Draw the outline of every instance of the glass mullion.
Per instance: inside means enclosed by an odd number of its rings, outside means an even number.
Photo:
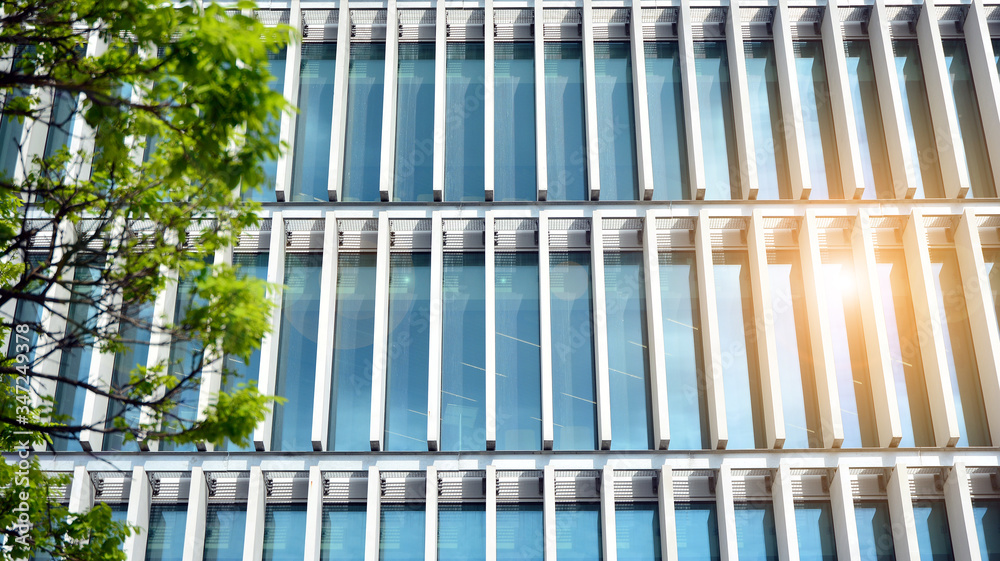
[[[976,198],[997,196],[988,152],[967,48],[964,40],[943,40],[945,60],[949,73],[951,88],[954,98],[960,134],[962,138],[967,167],[970,175],[971,193]]]
[[[688,155],[685,134],[683,93],[679,50],[677,41],[649,42],[644,43],[646,77],[654,187],[653,200],[684,200],[691,199],[687,162]]]
[[[635,130],[632,67],[630,45],[625,42],[598,43],[594,45],[596,96],[598,107],[603,108],[598,112],[597,125],[601,196],[601,200],[640,200],[636,162]]]
[[[773,41],[746,41],[744,45],[751,117],[755,152],[754,156],[757,166],[758,200],[771,200],[781,198],[789,198],[791,194],[789,186],[784,134],[784,122],[781,111],[777,75],[777,66]]]
[[[486,338],[484,321],[485,313],[485,257],[483,253],[449,253],[444,253],[442,308],[442,337],[441,444],[441,450],[485,450],[486,441],[485,428],[486,419],[485,400],[485,350]]]
[[[537,196],[536,171],[534,46],[530,43],[515,43],[497,42],[495,46],[494,93],[495,114],[494,125],[494,201],[535,201]]]
[[[266,504],[263,543],[263,561],[298,561],[304,558],[305,552],[305,528],[307,524],[307,509],[305,503],[293,503],[289,504]]]
[[[795,57],[796,72],[800,95],[801,109],[807,156],[811,182],[811,199],[843,198],[829,86],[827,78],[822,43],[821,41],[796,41],[793,45]]]
[[[346,121],[346,134],[343,177],[341,197],[342,201],[380,201],[380,172],[382,120],[385,72],[385,43],[351,43],[349,64]]]
[[[582,44],[577,42],[545,43],[545,101],[546,131],[547,200],[554,201],[576,200],[581,201],[590,199],[586,177],[587,155],[585,144]]]
[[[445,165],[445,190],[444,197],[446,201],[484,201],[485,165],[484,161],[485,139],[485,86],[484,47],[483,43],[448,43],[447,48],[446,85],[446,102],[448,108],[446,112]]]
[[[262,162],[265,176],[265,180],[260,189],[242,193],[242,198],[263,202],[272,202],[276,201],[275,191],[277,179],[277,159],[268,159]],[[287,63],[287,53],[285,48],[275,52],[268,52],[268,70],[271,75],[269,86],[272,91],[284,95],[285,76]],[[272,142],[276,144],[280,141],[280,117],[268,117],[266,122],[267,126],[272,127],[272,134],[268,136]]]
[[[863,199],[888,198],[895,198],[889,166],[885,139],[870,43],[864,40],[844,41],[848,80],[854,113],[865,189]]]
[[[303,44],[300,68],[300,80],[295,144],[292,150],[293,157],[291,201],[324,202],[328,201],[330,149],[332,137],[334,81],[336,62],[336,44]]]
[[[399,43],[395,145],[395,178],[393,200],[431,202],[433,198],[434,114],[434,66],[435,44],[429,43]]]
[[[367,509],[365,504],[352,504],[324,504],[322,514],[320,556],[320,561],[363,561],[365,557],[365,540]]]
[[[904,118],[907,134],[903,141],[907,142],[913,166],[913,170],[916,180],[916,191],[915,198],[935,198],[944,196],[940,169],[938,165],[937,145],[926,90],[917,40],[892,40],[892,47],[895,58],[895,64],[902,100]]]

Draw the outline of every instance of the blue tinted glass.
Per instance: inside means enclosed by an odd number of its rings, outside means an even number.
[[[992,44],[996,66],[998,67],[998,71],[1000,71],[1000,39],[993,39]]]
[[[1000,561],[1000,500],[973,500],[973,510],[979,542],[981,557],[983,561]]]
[[[225,359],[225,367],[229,372],[222,386],[222,391],[231,393],[239,389],[240,385],[258,381],[261,353],[258,346],[246,362],[240,357],[227,355]],[[242,277],[246,277],[266,280],[268,264],[268,253],[252,254],[236,253],[232,258],[233,265],[238,268],[238,274]],[[215,446],[216,451],[253,451],[253,443],[249,441],[245,447],[240,447],[226,439],[221,446]]]
[[[633,449],[645,450],[650,448],[652,443],[648,356],[646,352],[648,343],[646,318],[645,287],[642,252],[605,252],[604,256],[607,317],[608,361],[611,395],[612,449],[624,450]]]
[[[321,286],[322,254],[288,254],[285,260],[284,290],[282,296],[281,325],[279,334],[275,394],[289,400],[286,404],[274,404],[271,450],[312,451],[311,436],[313,396],[315,389],[315,378],[319,313],[319,298]]]
[[[622,560],[661,560],[660,530],[657,503],[618,503],[615,508],[616,545],[618,558]]]
[[[881,249],[876,255],[881,294],[894,382],[902,429],[900,447],[929,446],[934,444],[928,401],[926,392],[919,346],[914,343],[918,340],[910,293],[905,259],[902,250]]]
[[[205,530],[203,561],[241,561],[243,557],[246,523],[246,505],[210,503],[207,507]]]
[[[783,126],[778,88],[777,67],[773,42],[769,41],[748,41],[744,43],[751,115],[758,184],[758,199],[764,200],[790,197],[786,167]]]
[[[322,520],[320,557],[321,561],[335,560],[340,561],[362,561],[364,557],[366,522],[366,504],[328,504],[323,506]]]
[[[644,45],[649,114],[649,120],[655,200],[678,200],[691,199],[687,165],[687,150],[684,123],[684,106],[682,93],[681,66],[677,42],[648,42]]]
[[[303,559],[305,554],[305,537],[306,515],[307,510],[305,504],[275,504],[266,506],[263,542],[263,561],[297,561]]]
[[[697,503],[675,503],[675,527],[678,550],[678,561],[720,561],[718,524],[715,503]]]
[[[485,348],[486,338],[483,320],[485,316],[485,262],[483,253],[444,253],[442,309],[443,320],[442,331],[443,346],[442,351],[441,450],[485,450]]]
[[[272,202],[276,200],[275,191],[277,172],[277,159],[267,159],[262,164],[266,178],[264,183],[259,190],[255,190],[248,192],[243,192],[243,198],[264,202]],[[287,61],[285,48],[275,52],[268,52],[268,70],[271,75],[269,86],[272,91],[283,95],[284,89],[284,83]],[[273,132],[270,136],[270,140],[276,144],[280,141],[280,118],[271,117],[267,120],[268,126],[273,127]]]
[[[378,201],[380,197],[380,165],[385,62],[385,43],[352,43],[350,50],[346,120],[346,134],[343,179],[341,199],[345,201]]]
[[[736,154],[731,91],[726,42],[695,42],[694,47],[694,60],[698,94],[699,113],[705,174],[705,200],[718,200],[741,198]]]
[[[796,503],[794,508],[799,555],[800,561],[836,561],[836,545],[830,504],[826,502],[811,502],[809,503]]]
[[[761,430],[760,402],[757,369],[756,340],[754,334],[754,318],[748,260],[745,252],[713,253],[719,330],[722,359],[721,363],[724,386],[729,449],[753,449]]]
[[[496,515],[496,561],[542,561],[544,548],[543,523],[543,512],[541,503],[521,503],[516,505],[504,504],[498,504]]]
[[[445,201],[483,201],[485,174],[484,160],[485,118],[484,45],[480,43],[449,43],[447,47],[446,86],[446,100],[448,108],[446,112]]]
[[[891,561],[895,559],[891,522],[887,502],[857,502],[854,509],[858,532],[860,554],[862,559],[866,561]]]
[[[986,414],[975,353],[972,344],[972,336],[957,255],[953,249],[930,249],[931,267],[940,322],[945,348],[945,355],[955,400],[955,406],[960,436],[958,446],[989,446],[991,442],[987,427]]]
[[[913,510],[917,536],[919,553],[921,561],[950,561],[954,559],[945,502],[941,500],[922,500],[913,502]]]
[[[545,45],[545,100],[547,172],[547,200],[555,201],[566,200],[588,200],[586,176],[587,157],[584,136],[584,104],[582,50],[581,43],[547,43]]]
[[[943,40],[943,47],[957,112],[957,117],[971,184],[971,195],[975,197],[995,197],[996,193],[974,84],[969,56],[963,40]]]
[[[850,251],[824,251],[821,275],[818,280],[826,297],[834,366],[837,383],[844,437],[842,447],[878,446],[864,338],[861,322],[856,279]]]
[[[333,362],[330,405],[331,406],[328,449],[338,451],[370,451],[371,379],[372,371],[376,281],[376,254],[341,252],[338,257],[338,273],[335,315]]]
[[[821,41],[801,41],[794,43],[795,63],[799,90],[808,164],[812,189],[810,197],[814,199],[843,198],[840,182],[839,164],[829,90]]]
[[[698,374],[704,371],[700,325],[698,289],[694,252],[659,253],[659,268],[665,360],[671,449],[699,449],[707,447],[707,414],[705,388]]]
[[[423,504],[382,504],[381,511],[379,554],[380,561],[423,561],[425,552],[425,509]]]
[[[20,364],[38,366],[33,364],[35,357],[34,350],[37,346],[38,334],[41,330],[42,317],[45,307],[38,302],[27,299],[18,299],[16,303],[13,325],[26,325],[28,332],[19,339],[11,336],[7,351],[7,356],[12,359],[23,354],[25,358]],[[44,285],[38,278],[47,274],[43,256],[39,254],[29,254],[27,267],[23,273],[25,277],[30,277],[26,293],[33,295],[39,295],[44,291]]]
[[[336,64],[336,44],[305,43],[302,47],[298,109],[295,144],[291,150],[293,158],[291,201],[328,201],[330,151],[333,115],[334,76]]]
[[[602,109],[598,113],[599,162],[601,195],[601,200],[639,200],[636,160],[633,88],[630,47],[628,43],[595,43],[594,48],[597,105]]]
[[[540,350],[538,254],[522,252],[497,252],[495,256],[496,334],[496,419],[497,440],[497,450],[536,450],[541,448]]]
[[[495,46],[494,103],[495,112],[494,131],[494,200],[499,202],[517,200],[536,201],[536,171],[534,45],[530,43],[517,43],[497,42]]]
[[[742,561],[778,561],[778,557],[775,522],[772,507],[769,503],[735,503],[735,522],[737,538],[738,557]]]
[[[486,520],[485,505],[481,503],[462,503],[460,504],[443,504],[439,506],[438,521],[438,561],[444,561],[485,560],[486,556],[485,536],[486,532]]]
[[[895,197],[889,170],[878,94],[869,41],[844,41],[848,78],[857,132],[865,190],[863,198],[867,199]]]
[[[904,142],[908,142],[908,146],[913,166],[912,170],[916,179],[916,191],[915,198],[934,198],[943,196],[936,143],[925,86],[917,40],[892,40],[898,82],[902,99],[902,106],[907,132]]]
[[[393,199],[399,201],[431,201],[433,197],[434,103],[434,62],[435,47],[433,43],[401,43],[399,47],[395,145],[395,179]]]
[[[786,437],[784,445],[785,449],[823,446],[817,415],[809,413],[816,411],[815,390],[811,384],[812,376],[809,335],[805,314],[805,297],[802,291],[802,280],[797,251],[776,251],[769,259],[768,271],[774,331],[776,340],[782,404]]]
[[[123,321],[119,327],[119,336],[125,347],[124,351],[116,354],[111,379],[111,389],[125,388],[129,383],[132,370],[139,366],[147,366],[150,336],[149,328],[153,318],[153,303],[125,306],[121,315],[131,321]],[[128,427],[135,427],[139,424],[140,410],[112,399],[108,402],[107,422],[110,427],[114,418],[122,418]],[[125,441],[122,433],[110,432],[104,435],[103,450],[138,451],[137,441]]]
[[[428,364],[429,358],[430,284],[430,253],[391,253],[390,258],[389,283],[389,323],[386,387],[385,450],[427,450]]]
[[[181,561],[183,556],[187,511],[187,504],[153,504],[150,508],[145,558],[150,561]]]
[[[596,448],[596,398],[593,344],[593,306],[591,296],[591,258],[589,252],[552,252],[550,256],[550,308],[552,331],[552,368],[554,435],[553,450],[592,450]]]
[[[603,558],[600,513],[600,504],[578,503],[576,504],[556,504],[556,541],[557,557],[564,561],[599,561]]]
[[[20,149],[19,149],[23,127],[23,122],[19,122],[16,117],[2,116],[0,119],[0,177],[9,178],[13,177],[20,154]]]
[[[73,128],[75,121],[76,97],[65,91],[59,90],[55,92],[52,104],[52,112],[47,122],[48,128],[43,154],[43,158],[48,158],[54,155],[61,149],[68,148],[69,142],[73,135]]]

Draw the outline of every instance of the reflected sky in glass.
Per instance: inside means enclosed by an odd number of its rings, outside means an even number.
[[[306,505],[301,503],[295,504],[274,504],[266,506],[263,542],[263,561],[297,561],[304,558],[305,550]]]
[[[895,64],[902,102],[903,115],[907,134],[903,140],[908,143],[916,184],[916,193],[913,198],[937,198],[943,195],[936,143],[921,63],[917,40],[892,40],[892,47],[895,57]]]
[[[534,47],[532,43],[519,43],[497,42],[495,46],[494,101],[495,114],[494,127],[494,201],[536,201],[536,165]]]
[[[348,75],[345,151],[341,200],[346,201],[380,201],[380,166],[385,64],[385,43],[351,43]]]
[[[485,316],[485,260],[483,253],[445,253],[442,298],[442,342],[441,450],[485,450],[485,326],[483,320]]]
[[[679,561],[720,561],[720,556],[718,523],[715,503],[705,502],[676,502],[675,507],[675,527]]]
[[[546,42],[545,47],[545,100],[547,167],[547,200],[554,201],[572,200],[577,201],[588,200],[589,196],[586,178],[587,155],[585,146],[582,44],[574,42],[559,43]]]
[[[446,201],[483,201],[485,173],[484,154],[485,128],[485,92],[484,45],[480,43],[449,43],[447,47],[445,143],[445,192],[444,197]],[[503,120],[509,120],[511,116],[506,116]]]
[[[597,104],[600,109],[597,114],[597,126],[601,200],[639,200],[636,160],[633,85],[630,48],[629,43],[620,42],[608,43],[596,42],[594,46],[594,56]]]
[[[793,44],[797,80],[799,89],[805,142],[812,189],[810,199],[844,198],[840,184],[840,175],[833,116],[830,104],[830,95],[821,41],[798,41]]]
[[[430,202],[433,198],[434,104],[434,43],[399,43],[395,146],[395,178],[393,200]]]
[[[427,451],[427,426],[430,296],[430,253],[391,253],[390,258],[389,281],[389,319],[384,446],[386,450]]]
[[[291,194],[290,201],[324,202],[328,200],[330,150],[333,118],[334,77],[336,65],[336,45],[331,43],[302,45],[298,107],[295,144],[291,149],[293,160]]]
[[[889,168],[877,88],[869,41],[860,40],[844,41],[848,80],[851,95],[859,146],[859,152],[865,189],[863,199],[888,198],[896,198]]]
[[[653,200],[685,200],[691,198],[687,164],[688,157],[684,123],[684,106],[682,95],[681,67],[678,42],[646,42],[644,46],[648,108],[654,188]]]
[[[495,256],[496,334],[496,449],[501,450],[537,450],[541,448],[541,377],[538,254],[525,252],[497,252]]]
[[[737,167],[731,90],[726,42],[694,42],[694,60],[698,94],[699,114],[702,139],[702,153],[704,157],[706,200],[727,200],[733,198],[741,198]]]

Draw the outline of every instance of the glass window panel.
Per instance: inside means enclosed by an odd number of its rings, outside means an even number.
[[[557,557],[564,561],[599,561],[603,558],[600,513],[600,505],[595,503],[556,503],[556,542]]]
[[[767,502],[757,502],[753,503],[735,503],[735,521],[737,540],[738,558],[742,561],[778,561],[776,530],[772,506]]]
[[[313,397],[315,389],[315,378],[319,313],[319,300],[321,288],[322,254],[287,254],[285,260],[285,269],[278,348],[275,395],[284,397],[288,400],[286,404],[274,404],[273,425],[271,449],[277,451],[312,451],[311,433]]]
[[[724,384],[729,449],[747,449],[763,445],[763,431],[761,411],[761,398],[757,368],[756,342],[748,256],[745,251],[713,252],[715,284],[722,358],[721,367]]]
[[[968,52],[964,40],[943,40],[945,60],[948,70],[957,112],[958,123],[971,183],[971,194],[975,197],[996,197],[996,192],[976,94]]]
[[[340,195],[343,201],[380,201],[380,174],[382,119],[385,69],[385,43],[352,43],[350,50],[346,120],[346,134],[342,191]]]
[[[498,450],[538,450],[541,446],[541,407],[540,392],[541,382],[538,253],[521,252],[497,252],[495,256],[496,336],[496,421],[497,439],[496,446]]]
[[[904,255],[901,249],[888,250],[879,248],[876,253],[876,258],[892,368],[897,401],[903,433],[899,447],[932,446],[934,442],[922,365]]]
[[[648,356],[646,352],[648,346],[643,258],[642,252],[604,252],[605,286],[607,313],[608,362],[611,397],[612,449],[623,450],[648,450],[652,443]]]
[[[443,267],[442,333],[444,342],[442,350],[441,450],[485,450],[485,326],[483,322],[485,315],[485,259],[483,253],[445,253]]]
[[[535,104],[534,47],[533,43],[518,43],[496,42],[495,46],[494,101],[495,114],[494,129],[494,201],[535,201],[537,196],[536,181]]]
[[[438,515],[438,561],[486,560],[486,518],[485,505],[481,503],[461,503],[459,504],[440,504]]]
[[[485,172],[484,155],[485,127],[485,90],[484,43],[449,43],[447,47],[446,86],[446,97],[448,109],[446,113],[445,201],[483,201]],[[510,119],[509,115],[503,119]]]
[[[25,324],[29,331],[18,340],[14,337],[9,337],[7,352],[8,358],[15,359],[18,355],[23,354],[28,364],[34,367],[34,350],[37,345],[38,335],[41,330],[42,317],[45,307],[38,302],[27,299],[17,299],[16,303],[13,323],[15,326]],[[31,276],[27,286],[27,293],[33,295],[40,295],[45,289],[44,283],[38,277],[46,275],[44,255],[32,253],[28,255],[28,264],[22,276]]]
[[[687,163],[688,156],[685,135],[681,72],[678,43],[672,42],[648,42],[644,43],[647,92],[654,187],[653,200],[691,200]]]
[[[671,449],[699,449],[708,447],[707,420],[707,405],[704,385],[698,374],[704,371],[700,325],[698,287],[695,257],[694,252],[659,253],[659,266],[663,330]]]
[[[239,389],[240,385],[258,381],[261,353],[259,346],[252,353],[248,361],[244,362],[241,357],[227,355],[225,359],[225,367],[229,372],[222,385],[222,390],[230,394]],[[261,280],[266,280],[268,264],[268,253],[257,253],[251,254],[237,253],[232,256],[232,262],[241,277],[255,278]],[[221,445],[215,447],[215,451],[252,451],[254,447],[252,442],[248,442],[246,446],[240,447],[227,439]]]
[[[878,446],[871,387],[863,329],[861,323],[861,311],[857,290],[858,282],[855,275],[851,252],[847,250],[825,250],[822,256],[822,271],[818,279],[826,299],[835,374],[837,382],[844,436],[843,448],[855,448],[863,446]]]
[[[941,500],[913,500],[913,510],[917,536],[919,553],[921,561],[950,561],[954,559],[945,502]]]
[[[816,412],[818,408],[812,366],[805,297],[802,291],[803,284],[797,251],[785,251],[768,252],[768,271],[773,322],[776,343],[782,403],[786,436],[784,448],[822,447],[822,436]]]
[[[376,287],[376,254],[341,252],[338,257],[338,273],[335,315],[333,363],[330,407],[331,405],[328,449],[336,451],[370,451],[371,386],[374,332]]]
[[[784,136],[784,122],[781,111],[774,46],[772,41],[746,41],[744,45],[751,117],[757,170],[758,188],[758,200],[790,198],[791,194],[788,183]]]
[[[302,45],[299,93],[295,143],[291,150],[293,158],[291,201],[328,201],[330,151],[333,116],[333,105],[336,44],[307,43]]]
[[[888,198],[895,198],[890,175],[876,81],[869,42],[861,40],[844,41],[848,79],[858,136],[859,148],[865,190],[863,195],[863,199]]]
[[[181,561],[184,547],[187,510],[187,504],[154,504],[150,508],[145,558],[150,561]]]
[[[715,503],[701,502],[676,502],[675,507],[675,528],[678,551],[678,561],[720,561],[719,533],[716,507]]]
[[[207,508],[204,543],[203,561],[241,561],[243,557],[246,523],[246,504],[232,504],[208,503]]]
[[[386,375],[385,450],[427,451],[428,365],[429,357],[430,285],[431,258],[429,253],[391,253],[390,257],[388,314],[389,320],[387,371]]]
[[[995,561],[1000,560],[1000,500],[995,499],[989,500],[978,499],[973,501],[973,511],[979,542],[981,557],[983,561]]]
[[[983,248],[984,264],[984,274],[988,277],[989,281],[995,314],[997,315],[998,321],[1000,321],[1000,249]]]
[[[705,200],[741,199],[741,194],[736,149],[731,87],[726,42],[694,42],[694,60],[698,94],[699,113],[705,174]]]
[[[615,508],[616,543],[618,558],[624,560],[661,560],[660,530],[657,503],[616,503]]]
[[[827,80],[822,41],[796,41],[794,45],[795,63],[799,90],[806,147],[812,189],[810,198],[815,199],[843,198],[840,176],[833,117],[831,107],[829,85]]]
[[[998,71],[1000,71],[1000,39],[992,39],[992,45],[994,54],[995,62],[998,68]]]
[[[24,125],[23,121],[14,116],[3,114],[0,118],[0,177],[8,180],[13,178],[20,155],[20,144]],[[21,72],[20,64],[24,47],[17,46],[13,54],[12,68]],[[27,94],[26,90],[18,89],[7,94],[4,99],[5,103],[13,96],[22,96]]]
[[[596,92],[597,105],[603,110],[598,111],[599,164],[601,195],[602,200],[639,200],[636,161],[634,110],[630,45],[626,42],[600,43],[594,44],[595,60]]]
[[[423,504],[382,504],[381,513],[379,552],[379,561],[423,561],[425,551],[425,508]]]
[[[589,199],[586,177],[587,155],[585,146],[582,44],[577,42],[557,43],[545,43],[545,100],[547,172],[547,201],[574,200],[580,201]]]
[[[324,504],[322,518],[320,557],[321,561],[360,561],[364,560],[366,521],[366,504]]]
[[[952,249],[930,249],[930,257],[940,324],[942,329],[947,361],[955,403],[959,432],[959,446],[989,446],[991,442],[987,427],[985,407],[971,332],[961,276],[956,252]]]
[[[837,561],[836,544],[830,502],[809,502],[807,503],[796,503],[794,507],[799,557],[801,561]]]
[[[399,47],[395,144],[395,177],[393,201],[433,201],[434,103],[434,65],[435,43],[400,43]]]
[[[891,521],[887,502],[864,501],[855,503],[854,513],[857,525],[861,558],[866,561],[891,561],[895,560]]]
[[[297,561],[303,559],[305,554],[305,529],[307,522],[306,514],[307,509],[305,504],[273,504],[266,506],[263,542],[263,561]]]
[[[43,158],[49,158],[57,153],[60,149],[68,148],[70,139],[72,138],[75,121],[77,98],[69,93],[61,90],[56,90],[51,106],[52,112],[47,122],[48,128],[43,153]]]
[[[498,504],[496,515],[496,561],[542,561],[544,548],[543,523],[543,512],[541,503],[521,503],[517,504]]]
[[[268,159],[261,163],[265,174],[265,180],[260,189],[242,193],[243,198],[263,202],[274,202],[276,198],[275,193],[277,173],[277,159]],[[283,95],[284,89],[284,83],[287,61],[286,49],[282,49],[276,52],[268,52],[268,70],[271,75],[269,86],[272,91]],[[267,123],[273,127],[273,133],[270,138],[276,145],[280,140],[280,118],[269,117]]]
[[[119,328],[119,338],[125,346],[124,351],[116,354],[111,379],[112,390],[121,388],[129,384],[132,370],[139,366],[145,367],[147,364],[150,336],[149,328],[153,318],[153,303],[146,303],[140,305],[126,306],[122,313],[123,318],[130,318],[131,321],[123,321]],[[111,399],[108,405],[107,423],[110,427],[115,418],[121,417],[129,427],[139,426],[140,409],[125,405],[119,401]],[[106,451],[138,451],[138,443],[134,440],[126,442],[123,433],[110,432],[105,434],[102,449]]]
[[[935,198],[943,196],[940,170],[937,165],[938,159],[936,144],[921,64],[918,42],[914,40],[892,40],[892,47],[894,52],[896,69],[902,100],[904,118],[906,126],[908,143],[913,165],[913,170],[916,180],[916,191],[915,198]]]
[[[593,348],[593,305],[591,295],[591,257],[589,252],[551,252],[550,257],[550,308],[552,331],[552,367],[554,436],[553,450],[593,450],[597,447],[595,370]]]

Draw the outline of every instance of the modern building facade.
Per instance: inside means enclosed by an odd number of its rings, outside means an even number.
[[[304,37],[271,60],[274,84],[300,111],[280,124],[289,152],[270,167],[274,190],[245,195],[263,201],[262,226],[216,257],[281,286],[271,332],[250,363],[227,365],[285,399],[254,433],[253,446],[168,450],[152,441],[139,448],[87,431],[56,454],[39,451],[45,468],[73,475],[64,497],[74,509],[105,501],[120,518],[145,528],[125,543],[130,560],[425,559],[678,559],[942,559],[1000,559],[1000,90],[1000,6],[986,3],[845,3],[578,0],[437,2],[390,0],[323,2],[274,0],[254,14],[270,24],[289,23]],[[95,352],[57,354],[50,366],[111,384],[138,362],[158,363],[177,349],[153,343],[116,356]],[[87,422],[99,423],[115,405],[54,390],[60,407]],[[181,281],[141,312],[161,322],[184,304]],[[200,407],[219,386],[218,373],[206,373]],[[47,131],[19,131],[41,148]]]

